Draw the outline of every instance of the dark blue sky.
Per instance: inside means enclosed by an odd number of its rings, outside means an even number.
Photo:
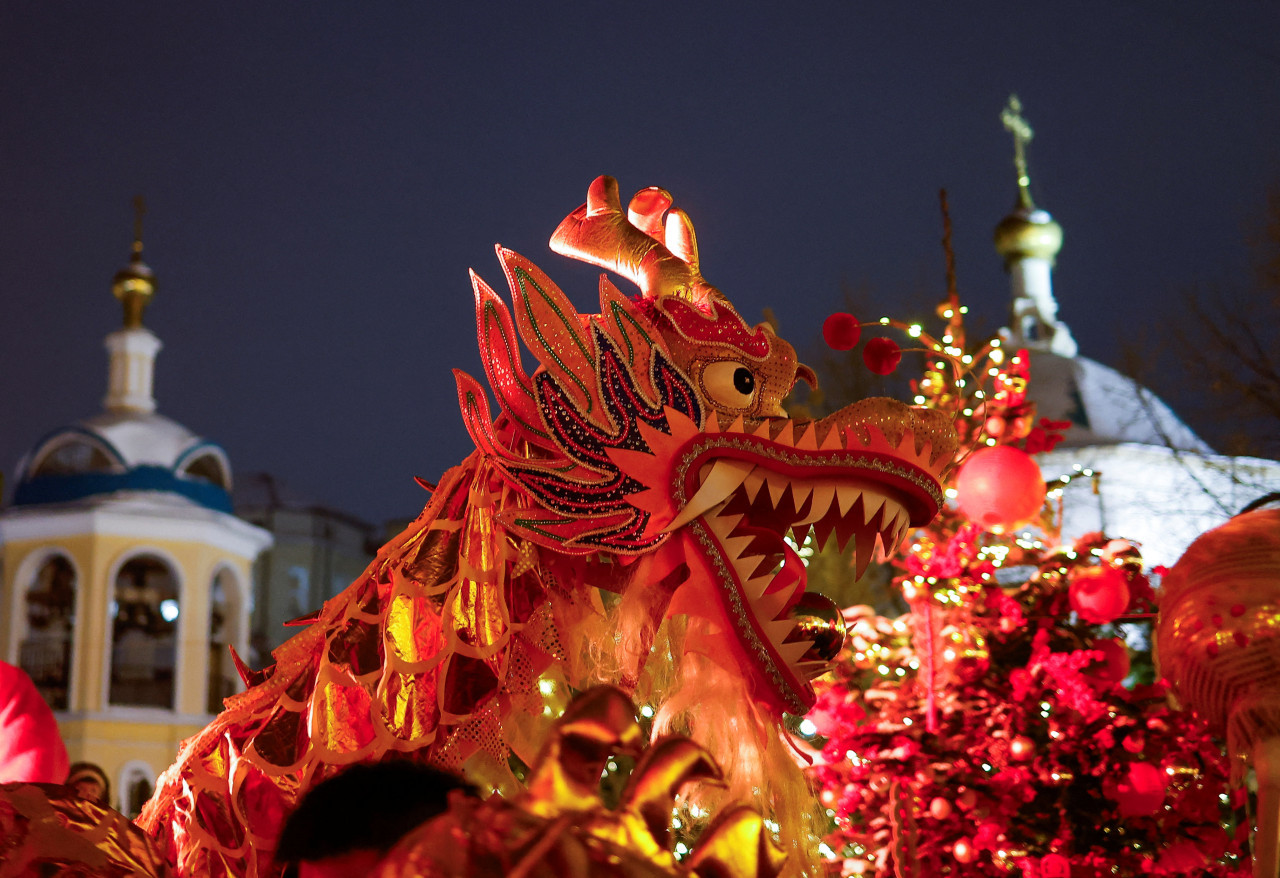
[[[461,4],[234,3],[7,4],[0,11],[0,262],[5,268],[0,355],[0,466],[10,477],[18,457],[47,430],[98,412],[106,385],[102,337],[120,323],[109,279],[128,258],[134,193],[147,196],[146,257],[161,285],[145,321],[166,344],[157,364],[158,410],[225,446],[238,473],[268,469],[305,496],[372,519],[413,514],[425,498],[411,476],[433,479],[471,448],[457,412],[451,367],[479,372],[467,268],[501,283],[491,246],[498,241],[536,260],[584,310],[595,300],[595,274],[548,252],[545,240],[599,172],[618,176],[625,195],[647,185],[665,185],[695,219],[705,274],[752,320],[769,304],[801,350],[818,342],[821,319],[841,305],[841,284],[869,285],[886,305],[942,295],[937,189],[950,190],[961,295],[993,325],[1004,317],[1009,291],[989,234],[1014,201],[1010,142],[997,117],[1010,91],[1019,93],[1037,137],[1029,149],[1034,196],[1066,229],[1055,285],[1062,312],[1087,355],[1115,365],[1118,343],[1194,282],[1241,283],[1247,276],[1246,225],[1261,215],[1266,187],[1280,180],[1280,7],[1273,3],[956,3],[670,4]]]

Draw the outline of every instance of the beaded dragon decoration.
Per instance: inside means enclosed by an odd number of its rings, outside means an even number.
[[[463,771],[502,791],[518,790],[519,763],[531,764],[554,716],[546,695],[611,681],[657,705],[656,729],[680,725],[674,694],[683,691],[682,716],[708,715],[714,689],[723,702],[720,751],[772,747],[785,736],[775,718],[807,711],[815,698],[810,683],[839,649],[843,633],[824,621],[821,602],[805,594],[803,565],[783,537],[853,540],[859,568],[931,519],[941,503],[940,479],[956,453],[956,433],[945,416],[885,399],[865,399],[818,421],[789,419],[781,403],[797,381],[815,378],[767,323],[751,327],[701,274],[692,224],[664,189],[645,188],[623,209],[614,179],[600,176],[551,238],[552,250],[612,271],[638,286],[639,296],[628,297],[602,276],[599,314],[582,315],[541,270],[517,253],[498,247],[511,304],[473,273],[479,345],[496,415],[480,382],[456,371],[460,406],[477,451],[443,475],[420,517],[382,548],[363,576],[307,620],[308,626],[274,652],[275,664],[260,672],[239,665],[247,686],[204,731],[185,742],[138,821],[181,875],[276,875],[271,857],[281,820],[304,790],[348,764],[400,753]],[[727,757],[713,748],[730,782],[760,760]],[[538,363],[531,372],[521,363],[521,343]],[[771,792],[758,775],[741,786]]]

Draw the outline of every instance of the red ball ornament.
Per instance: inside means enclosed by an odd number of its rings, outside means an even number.
[[[968,840],[962,838],[956,841],[953,845],[952,853],[956,860],[963,864],[969,864],[974,858],[975,852]]]
[[[1010,742],[1010,755],[1014,760],[1023,761],[1030,759],[1035,755],[1035,747],[1034,743],[1029,737],[1019,735],[1013,738]]]
[[[1102,658],[1088,668],[1089,675],[1099,680],[1109,683],[1119,683],[1128,676],[1130,669],[1130,658],[1128,648],[1121,638],[1106,638],[1093,642],[1092,648],[1102,653]]]
[[[1130,594],[1126,577],[1118,569],[1108,566],[1100,566],[1087,569],[1075,575],[1068,588],[1068,597],[1071,608],[1086,622],[1092,624],[1107,624],[1123,613],[1129,604]]]
[[[1009,446],[992,446],[975,451],[961,468],[956,482],[957,500],[961,511],[970,519],[985,529],[998,533],[1013,529],[1035,517],[1044,504],[1046,487],[1037,464],[1027,453]]]
[[[838,351],[846,351],[851,349],[858,343],[861,333],[861,327],[856,319],[852,314],[840,312],[831,314],[823,323],[822,331],[824,339],[831,348]]]
[[[941,797],[936,797],[930,802],[929,811],[933,819],[944,820],[952,814],[953,806],[949,800]]]
[[[869,340],[863,350],[863,357],[866,367],[874,373],[881,375],[888,375],[896,369],[901,359],[901,350],[895,342],[887,338],[880,337]]]
[[[1051,853],[1044,856],[1040,862],[1040,875],[1044,878],[1070,878],[1071,872],[1070,862],[1066,857],[1059,854]]]
[[[1168,778],[1165,772],[1147,762],[1135,762],[1128,765],[1122,778],[1104,783],[1104,789],[1109,797],[1117,803],[1121,816],[1126,817],[1150,816],[1156,813],[1163,804],[1167,793]]]

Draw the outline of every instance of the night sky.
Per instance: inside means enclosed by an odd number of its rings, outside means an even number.
[[[1054,290],[1084,354],[1115,366],[1125,334],[1148,325],[1191,284],[1242,284],[1248,277],[1247,233],[1280,175],[1280,6],[1273,2],[1200,4],[1159,2],[1029,3],[592,4],[368,3],[14,3],[0,7],[0,263],[5,271],[0,345],[0,467],[11,479],[17,459],[47,431],[99,412],[107,379],[102,337],[121,323],[110,278],[128,260],[134,194],[146,196],[145,256],[160,282],[145,322],[164,342],[155,377],[159,411],[225,447],[236,473],[269,470],[303,497],[374,520],[414,514],[426,498],[411,477],[435,478],[472,448],[458,413],[451,367],[480,375],[468,267],[500,286],[496,241],[533,258],[586,311],[595,301],[597,272],[550,253],[546,238],[600,172],[618,176],[625,197],[648,184],[667,187],[696,223],[705,275],[752,321],[771,305],[801,352],[818,349],[822,318],[842,306],[842,287],[868,287],[894,316],[915,320],[944,290],[937,189],[949,190],[961,296],[991,326],[1003,321],[1010,293],[990,233],[1015,200],[1011,142],[998,117],[1010,91],[1018,93],[1037,136],[1029,149],[1033,196],[1066,230]]]

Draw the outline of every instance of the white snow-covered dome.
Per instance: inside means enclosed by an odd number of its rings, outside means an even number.
[[[1107,366],[1083,356],[1066,357],[1044,350],[1031,349],[1029,396],[1036,402],[1038,416],[1072,423],[1061,446],[1066,448],[1127,443],[1138,443],[1204,454],[1213,452],[1160,398],[1134,380]]]

